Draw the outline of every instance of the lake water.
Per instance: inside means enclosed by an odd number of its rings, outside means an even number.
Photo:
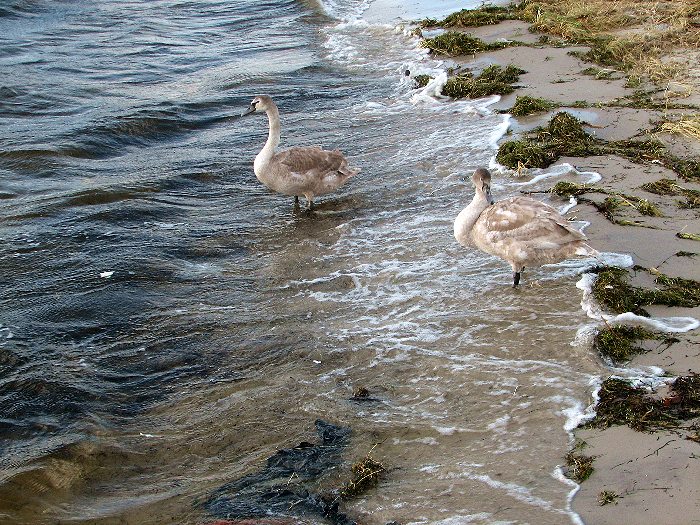
[[[521,289],[513,291],[508,264],[462,247],[452,237],[452,220],[471,198],[473,189],[462,180],[478,166],[489,165],[510,118],[488,109],[497,99],[454,102],[414,88],[413,74],[439,75],[448,65],[429,57],[401,21],[445,14],[470,2],[226,0],[79,1],[11,0],[0,7],[0,285],[0,522],[11,524],[204,524],[218,520],[267,517],[279,523],[342,523],[306,505],[265,504],[266,460],[281,449],[317,451],[316,419],[344,435],[318,472],[288,477],[293,496],[328,492],[348,478],[351,464],[371,452],[388,470],[379,487],[340,506],[341,513],[362,524],[579,524],[569,505],[575,485],[563,478],[559,467],[571,443],[568,431],[589,403],[595,381],[605,368],[578,330],[588,322],[576,284],[586,261],[525,272]],[[283,146],[314,144],[341,149],[362,172],[339,191],[320,198],[314,214],[294,211],[291,198],[271,193],[255,179],[251,163],[267,137],[267,120],[261,115],[238,119],[255,94],[271,94],[281,109]],[[495,196],[518,194],[522,182],[496,173]],[[547,189],[552,181],[542,180],[526,188]],[[352,397],[364,387],[367,398]]]

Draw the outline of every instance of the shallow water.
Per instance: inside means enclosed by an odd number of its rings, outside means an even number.
[[[449,102],[418,92],[405,72],[438,74],[445,66],[416,48],[416,40],[396,25],[399,16],[442,16],[451,2],[414,3],[408,15],[401,3],[254,1],[59,2],[16,0],[0,10],[0,120],[5,136],[0,153],[0,279],[3,288],[0,324],[0,522],[9,523],[203,523],[227,516],[205,502],[226,484],[261,470],[275,450],[317,440],[313,421],[319,418],[353,431],[340,457],[315,483],[324,490],[343,482],[351,463],[371,451],[390,471],[378,489],[342,508],[361,523],[577,523],[567,504],[573,488],[558,472],[571,439],[565,429],[590,401],[591,383],[603,367],[576,332],[586,321],[575,284],[585,262],[526,272],[522,289],[512,291],[507,264],[461,247],[452,238],[452,220],[473,194],[462,178],[493,159],[495,142],[507,128],[507,117],[488,110],[493,101]],[[341,148],[362,173],[335,194],[321,198],[315,214],[294,212],[290,198],[271,194],[253,177],[252,160],[267,136],[264,117],[237,118],[257,92],[272,94],[282,110],[284,145],[315,144]],[[518,182],[498,174],[494,190],[499,197],[519,192]],[[312,511],[291,508],[281,514],[321,523]],[[369,401],[351,398],[358,387],[369,389]]]

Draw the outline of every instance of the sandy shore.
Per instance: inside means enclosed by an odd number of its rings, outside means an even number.
[[[586,524],[637,524],[689,525],[700,522],[700,444],[689,439],[685,431],[641,433],[624,426],[615,426],[605,430],[576,430],[575,437],[586,442],[583,454],[595,457],[593,474],[583,483],[572,504]],[[609,221],[590,204],[580,204],[568,214],[591,222],[586,232],[593,246],[602,251],[632,254],[635,263],[648,268],[655,268],[672,277],[700,280],[700,266],[695,257],[677,256],[677,252],[700,252],[700,242],[677,238],[677,232],[700,233],[700,218],[697,210],[677,208],[676,197],[647,193],[639,186],[664,178],[676,181],[683,187],[700,190],[700,185],[682,180],[672,171],[656,163],[638,164],[616,156],[599,156],[582,158],[562,158],[558,162],[568,162],[581,170],[599,172],[603,178],[597,186],[639,196],[656,204],[663,213],[662,217],[640,216],[633,207],[624,212],[640,226],[620,226]],[[608,102],[633,93],[620,73],[603,80],[581,73],[590,65],[567,53],[573,48],[543,47],[511,47],[503,50],[453,59],[463,66],[478,69],[493,63],[504,66],[513,64],[527,71],[520,78],[516,92],[503,97],[494,109],[510,109],[518,94],[558,101],[563,106],[548,113],[513,120],[511,129],[515,135],[546,123],[554,113],[563,109],[592,125],[585,130],[605,140],[630,139],[652,129],[653,123],[681,112],[625,108],[572,109],[565,106],[579,100],[591,103]],[[671,377],[700,371],[700,329],[678,335],[679,342],[668,347],[659,345],[626,364],[627,368],[655,366],[663,368]],[[488,42],[504,39],[535,42],[539,36],[528,31],[528,23],[507,20],[497,25],[468,29],[470,33]],[[662,134],[658,136],[672,152],[685,157],[697,157],[700,153],[700,143],[681,136]],[[675,308],[652,306],[647,309],[654,317],[687,316],[700,318],[700,308]],[[647,273],[639,272],[631,279],[633,284],[654,285]],[[604,490],[620,496],[604,506],[598,501]],[[679,102],[697,105],[700,101],[697,92]]]

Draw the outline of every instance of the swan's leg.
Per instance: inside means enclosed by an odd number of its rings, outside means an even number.
[[[524,270],[525,268],[524,266],[518,267],[514,265],[516,264],[512,264],[513,270],[513,288],[517,287],[520,281],[521,274]]]
[[[305,195],[307,202],[307,209],[308,211],[312,211],[313,209],[313,194],[305,194]]]
[[[295,207],[299,207],[299,196],[297,195],[295,195],[295,199],[294,203]]]

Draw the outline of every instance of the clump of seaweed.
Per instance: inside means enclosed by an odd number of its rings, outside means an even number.
[[[600,193],[608,195],[602,202],[597,202],[587,198],[579,197],[579,202],[585,202],[592,205],[609,220],[614,223],[623,225],[636,224],[629,221],[618,219],[616,216],[616,211],[623,206],[629,206],[633,207],[642,215],[658,217],[662,215],[659,209],[652,203],[646,199],[618,192],[607,190],[603,188],[578,184],[565,181],[560,181],[548,191],[557,195],[564,196],[578,196],[588,193]]]
[[[566,476],[578,483],[581,483],[590,477],[594,470],[593,465],[594,457],[576,453],[575,451],[570,451],[565,458],[567,466]]]
[[[686,180],[700,176],[700,162],[692,160],[680,159],[668,153],[663,143],[655,139],[606,141],[589,134],[583,127],[585,123],[566,112],[560,112],[553,116],[547,126],[534,130],[523,138],[501,144],[496,157],[498,162],[514,170],[519,166],[539,168],[546,168],[562,156],[573,156],[577,157],[603,155],[617,155],[636,162],[658,161],[673,170]]]
[[[517,42],[509,41],[502,41],[491,43],[487,43],[480,39],[469,34],[460,32],[449,31],[432,38],[427,38],[421,41],[420,45],[430,50],[431,53],[448,56],[471,55],[480,52],[498,50],[517,45]]]
[[[666,132],[674,134],[678,134],[700,141],[700,115],[692,115],[688,116],[686,115],[675,121],[669,122],[665,122],[660,126],[660,130]]]
[[[511,65],[504,68],[497,65],[491,65],[484,69],[479,76],[476,77],[470,72],[463,73],[452,77],[448,80],[442,90],[442,94],[455,98],[478,98],[496,94],[506,94],[510,93],[515,89],[512,84],[518,81],[519,75],[524,73],[523,70]]]
[[[433,77],[424,74],[422,75],[417,75],[413,77],[414,80],[419,88],[425,87],[433,78]]]
[[[548,111],[558,106],[558,104],[541,98],[532,97],[525,95],[527,96],[517,96],[513,107],[507,111],[514,116],[525,116]]]
[[[425,19],[419,24],[423,27],[477,27],[497,24],[502,21],[515,18],[516,15],[512,6],[505,7],[485,5],[475,9],[465,9],[447,16],[442,22],[435,19]]]
[[[700,283],[694,280],[669,277],[657,271],[653,271],[637,266],[637,270],[648,271],[656,276],[655,282],[661,288],[647,289],[630,285],[626,280],[628,274],[627,270],[613,267],[605,267],[597,269],[597,278],[593,286],[593,295],[595,299],[603,308],[614,313],[632,312],[641,315],[648,316],[648,312],[643,309],[644,306],[657,305],[688,307],[700,306]]]
[[[680,232],[675,235],[679,238],[689,240],[700,241],[700,234],[689,233],[685,232]]]
[[[592,136],[583,130],[583,123],[568,113],[560,112],[554,115],[546,127],[536,130],[534,135],[518,140],[503,143],[499,148],[496,159],[499,163],[514,169],[520,164],[526,167],[546,168],[562,155],[584,156],[592,154],[593,146],[595,142]]]
[[[664,165],[678,174],[684,181],[700,181],[700,161],[689,159],[681,159],[671,155],[667,155],[664,160]]]
[[[386,471],[385,467],[368,453],[363,459],[352,465],[351,469],[352,477],[344,486],[340,491],[340,496],[344,499],[348,499],[356,497],[374,487],[378,484],[381,477]]]
[[[678,208],[695,209],[700,207],[700,191],[687,188],[681,186],[674,180],[664,178],[654,182],[642,185],[641,188],[651,193],[662,195],[684,196],[685,200],[678,201]]]
[[[679,377],[674,381],[672,389],[672,396],[668,398],[667,403],[673,405],[676,413],[679,418],[686,420],[695,418],[700,416],[700,374],[694,373],[687,376],[683,376]]]
[[[614,267],[604,267],[597,270],[597,277],[592,290],[593,296],[598,304],[599,304],[608,311],[615,313],[633,312],[639,315],[649,315],[642,307],[650,304],[648,295],[639,289],[628,284],[626,278],[628,274],[627,270]]]
[[[700,374],[678,377],[670,386],[670,394],[664,398],[652,397],[646,389],[633,386],[630,381],[618,378],[610,377],[603,382],[599,391],[599,399],[596,409],[596,416],[585,426],[595,428],[607,428],[613,425],[626,425],[635,430],[648,432],[664,428],[679,428],[681,421],[692,419],[700,415]]]
[[[645,389],[633,386],[628,380],[610,377],[603,382],[598,393],[599,399],[596,409],[596,416],[586,425],[595,428],[607,428],[614,425],[627,425],[634,430],[647,431],[657,428],[666,428],[674,424],[674,418],[665,411],[661,400],[650,397]]]
[[[645,350],[634,343],[642,340],[657,339],[664,339],[664,336],[639,327],[625,326],[608,326],[598,331],[594,339],[594,347],[604,356],[609,358],[615,363],[622,363],[627,361],[637,354],[645,352]]]
[[[581,71],[581,73],[586,75],[593,76],[599,80],[608,80],[614,78],[616,71],[614,70],[603,68],[603,69],[595,67],[590,67]]]
[[[610,491],[604,490],[599,493],[598,498],[598,503],[602,506],[612,503],[617,504],[617,500],[622,497],[614,491]]]

